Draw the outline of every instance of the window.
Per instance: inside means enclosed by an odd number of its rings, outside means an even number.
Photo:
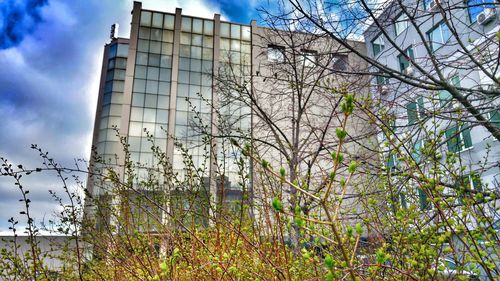
[[[391,152],[388,156],[386,165],[387,165],[388,170],[392,172],[396,170],[397,168],[398,162],[396,154],[395,154]]]
[[[269,62],[283,62],[284,60],[284,48],[280,46],[276,46],[272,45],[268,47],[268,49],[267,58]]]
[[[461,176],[455,184],[455,187],[458,198],[458,203],[463,204],[464,202],[464,195],[470,193],[470,190],[481,191],[483,190],[480,176],[473,172],[468,175]]]
[[[459,127],[455,126],[450,128],[445,131],[447,142],[448,152],[459,152],[471,147],[472,147],[472,142],[471,138],[470,129],[468,125],[465,124]]]
[[[378,55],[384,48],[384,43],[383,39],[382,34],[380,34],[372,40],[372,47],[373,55],[374,57]]]
[[[412,157],[417,163],[420,162],[420,161],[422,157],[422,152],[423,144],[424,146],[423,140],[418,140],[414,143],[411,155]]]
[[[432,206],[431,205],[428,200],[428,197],[425,192],[421,189],[417,187],[418,194],[419,198],[420,208],[422,211],[431,209]]]
[[[468,0],[467,3],[468,12],[469,16],[470,22],[473,23],[477,21],[477,16],[487,8],[494,8],[494,0]]]
[[[378,75],[377,75],[375,79],[376,79],[376,85],[379,86],[385,85],[389,84],[389,78],[384,76]]]
[[[427,34],[429,40],[431,45],[431,51],[435,51],[440,48],[447,42],[451,35],[448,27],[444,21],[431,29]]]
[[[489,120],[492,125],[498,128],[500,128],[500,113],[498,109],[492,109],[488,114]]]
[[[302,60],[305,68],[306,67],[314,67],[316,64],[317,53],[315,51],[307,50],[302,50]]]
[[[402,54],[398,56],[398,60],[400,65],[400,69],[403,73],[410,65],[410,61],[405,57],[406,56]],[[404,53],[412,60],[414,60],[414,53],[412,48],[411,46],[405,50]]]
[[[424,118],[425,114],[424,102],[422,97],[418,97],[415,101],[408,103],[406,107],[407,111],[408,120],[408,124],[411,125],[415,124],[418,120],[422,120]]]
[[[440,104],[443,108],[448,108],[451,106],[452,102],[452,97],[450,93],[448,91],[444,90],[440,90],[439,92],[439,96]],[[456,75],[452,77],[450,81],[454,87],[460,87],[460,79],[458,75]]]
[[[335,70],[343,71],[347,70],[348,60],[348,59],[347,55],[345,55],[335,54],[332,60],[332,68]]]
[[[432,4],[435,0],[424,0],[423,5],[424,3],[424,8],[425,10],[429,10]]]
[[[395,31],[396,36],[397,36],[403,32],[408,26],[408,19],[407,15],[403,13],[397,17],[394,23]]]

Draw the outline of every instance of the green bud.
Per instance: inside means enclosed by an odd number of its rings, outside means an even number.
[[[281,167],[280,169],[280,173],[281,177],[283,177],[284,179],[286,172],[286,171],[284,167]]]
[[[263,161],[261,163],[264,169],[268,168],[269,164],[269,162],[265,160],[261,160]]]
[[[356,161],[352,161],[349,165],[348,168],[348,172],[352,174],[353,173],[356,171],[357,167],[357,163]]]
[[[360,236],[363,234],[363,229],[360,223],[357,223],[355,226],[356,233]]]
[[[272,203],[272,207],[273,207],[275,211],[279,212],[283,210],[283,205],[279,198],[275,197],[274,199],[273,197]]]
[[[340,140],[342,140],[347,136],[347,132],[341,128],[337,128],[336,131],[337,138]]]
[[[324,260],[324,262],[327,268],[331,270],[332,268],[333,270],[334,265],[334,261],[331,255],[327,255]]]

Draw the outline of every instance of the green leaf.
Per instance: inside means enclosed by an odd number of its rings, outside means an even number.
[[[357,223],[355,226],[356,233],[359,235],[362,235],[363,233],[363,229],[360,223]]]
[[[353,173],[356,171],[357,167],[357,163],[356,161],[352,161],[349,165],[348,168],[348,172],[352,174]]]

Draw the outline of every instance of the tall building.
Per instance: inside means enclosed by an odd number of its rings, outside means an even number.
[[[439,74],[461,93],[474,108],[480,111],[486,120],[499,130],[500,124],[499,104],[494,94],[488,95],[488,91],[497,92],[499,86],[489,76],[499,77],[497,55],[500,47],[496,39],[500,26],[500,21],[493,1],[470,1],[461,1],[407,1],[403,3],[389,2],[384,6],[377,18],[367,29],[364,34],[369,57],[388,68],[384,70],[373,66],[371,72],[378,74],[372,81],[372,90],[387,106],[394,117],[394,129],[397,134],[408,134],[409,138],[405,139],[411,148],[414,158],[423,164],[420,151],[424,145],[426,136],[424,131],[434,131],[433,137],[437,137],[439,130],[444,130],[443,144],[438,148],[442,155],[455,154],[460,160],[449,166],[450,170],[463,165],[467,169],[460,173],[470,190],[486,189],[497,190],[500,180],[500,172],[498,164],[500,152],[500,144],[455,98],[453,102],[451,94],[441,85],[435,83],[434,79],[440,80]],[[389,169],[398,170],[398,156],[388,152],[385,156]],[[419,190],[418,194],[422,210],[428,207],[426,194]],[[395,78],[398,74],[408,81],[421,85],[416,87]],[[499,218],[493,205],[489,212]],[[451,186],[456,179],[451,177],[447,181]]]
[[[307,153],[311,159],[324,158],[331,162],[329,154],[339,120],[331,118],[335,106],[329,87],[346,85],[362,94],[366,93],[366,81],[348,73],[355,65],[364,63],[330,41],[313,34],[296,33],[260,27],[253,21],[248,25],[222,21],[217,13],[212,20],[182,15],[181,9],[176,9],[175,14],[142,9],[141,2],[134,2],[132,17],[130,39],[114,38],[105,47],[93,142],[95,149],[93,155],[106,162],[106,166],[96,162],[92,167],[97,170],[112,166],[121,180],[126,178],[125,158],[129,157],[137,174],[134,184],[140,193],[162,192],[163,174],[156,178],[160,190],[153,191],[141,186],[141,180],[149,177],[162,166],[170,166],[179,179],[192,170],[185,168],[190,165],[201,179],[202,191],[195,195],[194,205],[205,206],[203,202],[231,204],[235,200],[254,199],[253,180],[253,168],[250,161],[238,163],[242,149],[230,145],[230,138],[237,138],[241,145],[252,142],[257,147],[263,143],[276,144],[279,140],[272,137],[266,118],[256,112],[269,110],[271,116],[277,117],[276,125],[285,120],[295,120],[293,99],[289,101],[271,99],[267,94],[286,93],[285,89],[293,89],[287,81],[300,66],[302,82],[313,77],[309,91],[321,91],[304,113],[313,125],[308,137],[322,131],[330,133],[318,137],[323,142],[313,141],[301,144],[312,148]],[[353,156],[366,154],[359,144],[362,135],[369,132],[366,122],[357,119],[348,126],[351,139],[348,150]],[[98,182],[89,179],[88,190],[92,197],[114,201],[112,194],[113,184],[108,181]],[[262,153],[276,164],[284,165],[288,162],[279,151],[269,146]],[[170,203],[170,208],[183,208],[192,206],[194,202],[183,202]],[[166,162],[161,162],[151,148],[155,144],[164,154]],[[186,197],[185,193],[172,191],[168,196]],[[354,42],[361,52],[365,52],[364,42]],[[288,128],[281,130],[282,136],[291,135],[293,130]],[[201,207],[199,211],[208,215],[210,207]],[[322,72],[313,73],[314,66],[321,65]],[[299,166],[303,172],[307,167],[305,159]],[[326,87],[320,87],[319,81],[330,81]],[[247,182],[242,184],[242,173],[248,176]],[[243,98],[237,94],[245,90],[247,95]],[[128,145],[127,153],[123,148],[123,143]],[[261,93],[254,96],[250,93]]]

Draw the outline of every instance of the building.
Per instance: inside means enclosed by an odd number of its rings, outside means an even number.
[[[328,71],[315,76],[313,81],[334,80],[329,87],[349,84],[349,89],[365,95],[367,81],[348,74],[348,69],[362,62],[337,45],[315,35],[260,27],[253,21],[248,25],[222,21],[217,13],[212,20],[182,15],[181,9],[176,9],[175,14],[144,10],[140,2],[134,2],[130,39],[113,37],[110,43],[105,46],[93,141],[92,170],[106,177],[89,179],[88,188],[89,196],[110,205],[119,205],[120,201],[114,176],[125,182],[130,175],[124,159],[129,158],[135,174],[131,188],[135,191],[128,195],[140,201],[134,208],[158,222],[169,220],[163,212],[152,211],[163,205],[165,210],[196,209],[201,217],[198,223],[207,224],[207,216],[215,212],[214,205],[244,200],[254,200],[258,191],[253,190],[253,167],[251,161],[239,162],[242,148],[246,142],[277,143],[277,139],[269,138],[269,129],[263,121],[262,115],[254,114],[256,105],[250,93],[263,93],[270,89],[274,92],[290,88],[290,84],[282,82],[290,77],[283,65],[293,65],[292,69],[302,69],[306,74],[320,64]],[[330,163],[330,150],[339,120],[331,120],[332,110],[328,103],[332,94],[326,88],[320,91],[324,98],[317,98],[309,109],[318,113],[310,117],[318,126],[326,120],[324,131],[330,132],[322,138],[329,140],[328,144],[310,142],[315,145],[317,157]],[[350,155],[365,154],[359,145],[362,135],[370,133],[364,121],[357,119],[347,128],[354,141],[350,141],[346,150]],[[289,113],[293,102],[264,100],[262,109],[271,110],[286,119],[294,119]],[[287,160],[276,150],[260,151],[276,163],[286,165]],[[182,180],[187,173],[198,178],[197,189]],[[141,201],[138,196],[156,194],[159,198],[157,202]],[[157,190],[151,190],[141,184],[147,179],[155,181]],[[97,225],[112,225],[107,215],[102,213],[94,217],[106,219]],[[362,42],[352,42],[364,53],[366,48]],[[162,175],[163,168],[172,172],[172,177]],[[229,145],[234,138],[241,141],[239,146]],[[305,161],[299,165],[301,170],[307,169]],[[97,210],[88,204],[88,213]],[[154,226],[146,225],[145,229],[155,231]],[[320,83],[311,83],[311,89]],[[152,149],[153,143],[159,150]],[[283,134],[292,133],[291,129]]]
[[[499,52],[498,34],[500,27],[498,4],[491,1],[430,1],[388,1],[381,9],[377,17],[366,30],[364,35],[369,57],[375,60],[371,70],[373,74],[372,89],[387,110],[384,115],[392,121],[391,134],[399,138],[387,137],[383,133],[379,137],[380,144],[387,144],[382,147],[388,174],[399,188],[398,205],[407,208],[413,203],[422,213],[423,222],[435,213],[429,197],[429,192],[418,188],[414,182],[401,175],[417,165],[422,172],[428,175],[436,172],[439,185],[445,186],[442,198],[451,197],[448,205],[460,213],[463,209],[463,197],[485,192],[497,193],[500,185],[500,146],[498,141],[484,125],[487,121],[498,132],[500,122],[498,93],[499,89],[498,78],[499,73],[497,56]],[[488,217],[484,222],[469,215],[463,224],[473,230],[477,227],[494,228],[500,218],[498,211],[498,200],[494,199],[476,208],[484,211],[480,218]],[[437,168],[430,165],[432,155],[438,156],[440,160]],[[448,243],[455,243],[459,249],[465,245],[455,236]],[[482,122],[475,118],[472,110],[477,110]]]

